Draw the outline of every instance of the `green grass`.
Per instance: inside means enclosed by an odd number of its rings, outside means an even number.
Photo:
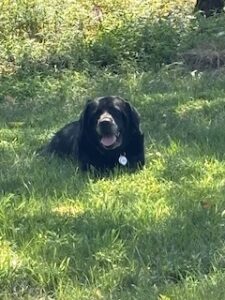
[[[146,23],[144,32],[139,18],[143,13],[143,6],[133,8],[132,1],[124,2],[124,18],[118,26],[117,9],[113,10],[109,1],[101,2],[106,17],[100,28],[90,25],[87,12],[91,2],[75,1],[71,7],[67,2],[47,1],[45,7],[41,1],[21,1],[21,7],[5,1],[1,4],[4,14],[0,12],[3,29],[0,35],[3,51],[0,55],[0,283],[0,299],[55,299],[59,300],[82,299],[160,300],[179,299],[225,299],[224,281],[225,277],[225,179],[225,107],[224,70],[192,72],[185,66],[180,64],[165,65],[167,60],[178,58],[174,44],[168,42],[168,49],[163,48],[175,31],[175,39],[182,39],[181,48],[189,48],[191,41],[186,31],[189,25],[189,17],[184,21],[185,36],[180,35],[180,24],[176,14],[168,17],[177,24],[170,33],[165,12],[170,9],[171,2],[159,9],[160,3],[155,1],[151,9],[162,14],[157,23]],[[66,123],[77,118],[87,99],[108,94],[116,94],[130,100],[140,111],[146,146],[146,167],[135,174],[116,172],[107,177],[96,178],[90,173],[82,174],[72,162],[35,156],[35,150],[49,139],[54,132]],[[91,60],[102,58],[108,41],[113,44],[108,53],[114,59],[104,68]],[[142,41],[144,51],[130,61],[121,41],[135,53],[137,41]],[[76,44],[76,37],[70,35],[74,27],[73,18],[83,20],[82,36]],[[137,35],[134,43],[131,38],[131,31],[123,23],[127,17],[136,19]],[[202,20],[213,36],[215,25],[223,20],[218,18],[213,21]],[[150,43],[144,44],[143,32],[150,34],[154,47],[149,50]],[[205,39],[205,32],[198,31],[199,38]],[[60,19],[56,12],[61,11],[64,4],[64,10]],[[100,51],[93,57],[93,49]],[[78,57],[74,54],[80,49]],[[39,14],[32,13],[38,9]],[[163,27],[165,31],[161,37]]]
[[[69,72],[42,78],[36,76],[20,79],[15,76],[2,78],[1,145],[1,197],[0,220],[1,251],[0,294],[2,299],[34,299],[45,297],[60,299],[177,299],[220,299],[225,296],[223,285],[225,260],[224,211],[224,178],[225,174],[224,151],[225,146],[224,125],[225,107],[222,75],[214,78],[209,74],[194,78],[189,74],[182,75],[178,72],[145,73],[116,75],[99,72],[94,79],[84,73]],[[146,169],[135,174],[112,174],[109,178],[96,179],[90,174],[82,175],[71,162],[54,159],[38,158],[34,155],[35,149],[49,138],[55,130],[78,115],[86,98],[90,95],[95,96],[110,93],[119,94],[131,100],[139,108],[142,118],[142,125],[146,138]]]

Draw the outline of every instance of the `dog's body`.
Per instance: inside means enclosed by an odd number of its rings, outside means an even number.
[[[62,157],[68,156],[78,161],[79,165],[82,170],[87,170],[92,166],[98,170],[112,170],[116,165],[126,166],[132,169],[136,169],[143,166],[145,162],[144,153],[144,137],[140,130],[140,118],[135,108],[131,106],[128,102],[119,97],[113,96],[107,96],[88,101],[78,121],[75,121],[67,125],[56,133],[48,145],[44,148],[44,152],[57,154]]]

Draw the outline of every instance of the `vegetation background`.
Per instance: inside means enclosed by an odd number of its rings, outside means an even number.
[[[0,299],[145,299],[225,299],[225,155],[225,85],[225,18],[223,14],[206,18],[192,13],[196,1],[127,0],[123,1],[59,0],[3,0],[0,4],[0,236]],[[96,179],[90,174],[81,174],[71,162],[35,157],[35,150],[49,139],[56,130],[78,116],[87,98],[115,93],[130,100],[139,109],[146,140],[146,168],[134,174],[116,172],[106,178]]]

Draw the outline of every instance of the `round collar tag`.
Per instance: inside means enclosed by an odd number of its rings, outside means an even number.
[[[126,156],[122,155],[120,155],[118,160],[121,165],[125,166],[127,164],[128,160],[127,160]]]

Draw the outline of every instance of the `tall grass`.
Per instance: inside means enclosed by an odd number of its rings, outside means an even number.
[[[131,0],[125,2],[117,1],[112,4],[108,1],[99,1],[97,5],[90,1],[36,1],[28,1],[22,0],[16,2],[2,1],[1,6],[1,57],[2,73],[20,71],[25,72],[42,72],[60,69],[71,69],[80,70],[91,65],[99,67],[110,67],[117,71],[126,64],[133,64],[148,68],[158,68],[163,64],[171,63],[176,56],[177,50],[181,37],[187,29],[187,23],[183,24],[183,17],[191,11],[189,2],[178,1],[176,7],[169,1],[161,6],[157,1],[153,2],[145,1],[140,2]]]

